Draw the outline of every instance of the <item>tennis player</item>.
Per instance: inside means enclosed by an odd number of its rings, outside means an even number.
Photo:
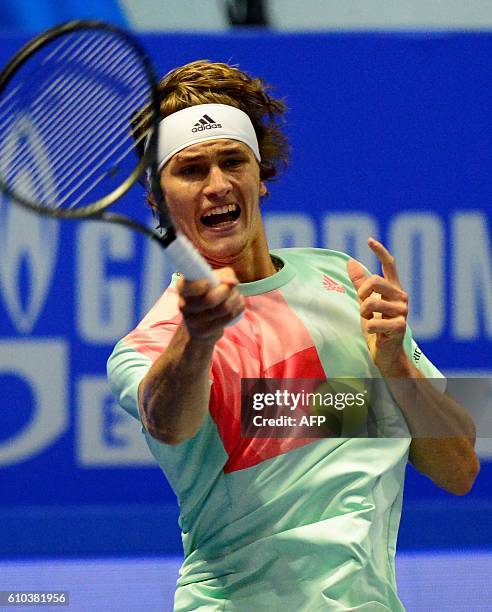
[[[185,558],[177,585],[174,610],[293,611],[404,610],[396,591],[394,559],[407,460],[445,490],[462,496],[470,490],[480,467],[474,450],[474,425],[464,410],[442,391],[445,383],[439,371],[418,349],[407,326],[408,298],[400,283],[394,258],[381,243],[371,237],[368,243],[381,262],[381,275],[372,275],[344,253],[312,248],[269,251],[259,205],[268,192],[267,184],[287,161],[287,142],[279,127],[285,108],[264,83],[227,64],[197,61],[172,71],[161,82],[162,108],[160,164],[162,184],[168,206],[179,226],[215,270],[220,283],[214,288],[205,279],[191,282],[176,273],[166,291],[136,329],[118,343],[108,363],[110,385],[122,407],[139,421],[149,447],[178,497]],[[395,409],[400,434],[377,437],[241,436],[241,379],[321,379],[329,378],[384,379],[386,394],[380,401]],[[419,381],[418,398],[399,389],[398,380]],[[427,437],[422,424],[433,423],[448,435]],[[242,312],[241,321],[228,326]]]

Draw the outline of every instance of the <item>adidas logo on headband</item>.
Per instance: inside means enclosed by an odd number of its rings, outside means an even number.
[[[171,157],[180,151],[194,144],[209,140],[230,139],[242,142],[250,148],[258,162],[261,162],[258,140],[251,120],[247,114],[238,108],[221,104],[204,104],[191,106],[171,114],[162,119],[159,124],[158,153],[157,151],[158,169],[160,171]],[[216,122],[211,116],[219,117],[220,123]]]
[[[198,132],[203,131],[209,129],[218,128],[222,128],[222,125],[216,122],[208,115],[204,114],[200,120],[196,123],[194,125],[192,132]]]

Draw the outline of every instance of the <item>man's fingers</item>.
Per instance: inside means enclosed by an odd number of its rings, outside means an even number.
[[[347,271],[350,278],[357,292],[361,286],[366,278],[366,274],[364,269],[360,263],[352,259],[347,262]]]
[[[192,336],[204,338],[221,335],[225,326],[239,316],[244,311],[244,299],[236,287],[239,282],[232,268],[224,268],[213,271],[218,281],[218,285],[213,287],[209,280],[204,279],[189,281],[184,278],[180,278],[177,284],[177,288],[179,295],[179,307],[189,332]]]
[[[239,294],[238,291],[225,284],[221,284],[217,287],[212,288],[203,294],[197,295],[190,295],[186,296],[182,294],[180,301],[180,307],[184,315],[215,309],[230,297],[232,293]]]
[[[244,309],[244,298],[237,292],[233,292],[227,299],[215,307],[208,309],[192,312],[194,311],[186,309],[182,312],[186,317],[188,324],[194,325],[198,324],[205,328],[211,325],[220,325],[222,321],[224,325],[238,316]]]
[[[369,297],[374,292],[378,293],[384,300],[401,301],[407,303],[408,301],[408,295],[402,290],[400,286],[393,283],[388,279],[377,275],[371,275],[370,277],[366,278],[358,290],[358,295],[361,301],[363,301]]]
[[[232,287],[238,286],[239,281],[233,269],[229,267],[219,269],[215,270],[214,272],[218,279],[219,283],[223,283],[227,284]]]
[[[396,266],[395,259],[382,243],[381,243],[371,236],[368,240],[368,245],[378,258],[381,264],[384,276],[386,278],[392,283],[396,284],[401,289],[401,285]]]
[[[363,318],[369,320],[373,318],[393,318],[401,316],[407,317],[408,313],[408,308],[407,304],[401,301],[391,301],[383,300],[376,292],[371,295],[362,302],[360,311]]]
[[[193,281],[189,281],[182,277],[178,281],[176,287],[180,295],[187,298],[203,296],[208,292],[211,287],[210,281],[206,279],[202,279]]]
[[[403,337],[406,330],[406,320],[404,316],[400,316],[392,319],[373,318],[366,323],[366,331],[369,333],[373,333],[382,334],[386,336],[394,336]]]
[[[236,290],[232,290],[226,300],[214,307],[195,311],[185,306],[182,310],[189,333],[193,336],[198,337],[208,337],[217,333],[218,330],[222,331],[225,326],[239,316],[244,311],[244,297]]]
[[[184,276],[178,279],[177,287],[178,291],[183,297],[192,297],[205,295],[212,287],[212,285],[208,279],[202,279],[191,281],[187,280]],[[214,270],[214,273],[217,278],[219,285],[224,284],[230,287],[234,287],[240,284],[233,269],[228,267],[220,269]]]

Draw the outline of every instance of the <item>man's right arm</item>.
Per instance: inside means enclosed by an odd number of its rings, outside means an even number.
[[[151,436],[167,444],[176,445],[194,437],[199,429],[208,410],[210,391],[209,375],[214,347],[224,331],[224,327],[244,310],[244,302],[236,287],[238,281],[231,268],[216,270],[220,285],[212,288],[207,280],[191,281],[180,279],[177,287],[180,297],[179,306],[183,316],[183,322],[178,328],[170,343],[152,366],[139,385],[139,410],[142,423]]]

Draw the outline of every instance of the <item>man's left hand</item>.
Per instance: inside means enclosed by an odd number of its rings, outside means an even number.
[[[382,276],[374,274],[367,278],[364,268],[356,260],[350,260],[347,265],[348,274],[357,292],[360,304],[361,326],[364,335],[374,363],[385,376],[398,375],[408,362],[403,346],[408,314],[408,296],[401,286],[394,258],[382,244],[371,237],[368,241],[369,246],[379,259],[382,269]]]

